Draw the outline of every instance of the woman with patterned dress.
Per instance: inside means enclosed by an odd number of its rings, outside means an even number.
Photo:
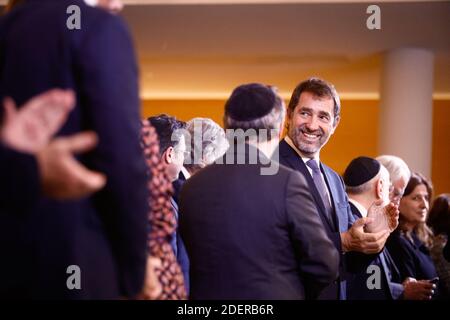
[[[149,180],[148,185],[150,192],[149,204],[151,209],[148,216],[149,224],[149,232],[148,245],[149,255],[160,260],[160,266],[155,268],[155,272],[162,288],[161,292],[154,300],[178,300],[187,298],[182,271],[177,261],[170,243],[175,232],[177,223],[170,201],[173,192],[172,185],[167,176],[159,155],[159,144],[157,135],[154,129],[146,119],[142,122],[141,138],[141,142],[148,169]]]

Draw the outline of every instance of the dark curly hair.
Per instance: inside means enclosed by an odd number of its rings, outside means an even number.
[[[434,201],[428,216],[427,223],[432,229],[435,234],[450,234],[450,194],[440,194]]]

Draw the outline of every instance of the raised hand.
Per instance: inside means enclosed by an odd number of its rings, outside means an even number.
[[[83,132],[67,137],[56,138],[36,154],[41,176],[41,182],[44,194],[52,198],[61,200],[76,199],[90,194],[102,188],[106,182],[106,176],[100,173],[89,170],[76,160],[73,154],[85,152],[94,148],[97,144],[97,137],[95,133],[91,132]]]
[[[69,90],[54,89],[43,93],[33,98],[18,110],[14,102],[11,98],[5,98],[3,102],[4,114],[3,123],[0,132],[0,138],[2,143],[15,150],[26,153],[34,154],[46,146],[52,137],[61,127],[66,120],[70,111],[72,110],[75,104],[75,97],[73,92]]]
[[[387,231],[392,232],[397,228],[399,215],[398,207],[392,203],[388,203],[385,207],[381,199],[374,202],[368,210],[367,216],[373,219],[371,223],[366,225],[365,231],[371,233],[376,233],[382,231]]]

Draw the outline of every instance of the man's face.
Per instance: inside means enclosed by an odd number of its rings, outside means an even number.
[[[171,162],[167,164],[166,171],[171,181],[173,181],[177,179],[180,172],[183,166],[186,149],[186,146],[184,136],[180,136],[178,144],[176,144],[174,148],[171,148],[170,161]]]
[[[382,180],[382,184],[381,197],[383,202],[383,206],[389,204],[390,200],[390,190],[392,189],[389,177],[382,177],[381,180]]]
[[[389,194],[391,202],[397,205],[399,205],[400,201],[402,197],[407,184],[407,182],[405,179],[401,178],[393,182],[390,189],[390,194]]]
[[[330,137],[334,132],[339,122],[339,117],[334,121],[334,100],[330,97],[326,97],[320,98],[309,92],[303,92],[300,96],[299,101],[296,107],[288,116],[288,125],[289,129],[288,134],[296,146],[305,157],[313,157],[320,152],[321,148],[326,144]]]

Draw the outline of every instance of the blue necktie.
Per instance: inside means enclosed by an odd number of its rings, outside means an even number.
[[[319,193],[323,203],[328,218],[332,224],[333,226],[334,224],[334,220],[332,217],[332,208],[329,200],[327,188],[324,180],[320,171],[320,169],[317,163],[314,159],[309,159],[306,163],[308,167],[312,169],[312,175],[314,183]]]

